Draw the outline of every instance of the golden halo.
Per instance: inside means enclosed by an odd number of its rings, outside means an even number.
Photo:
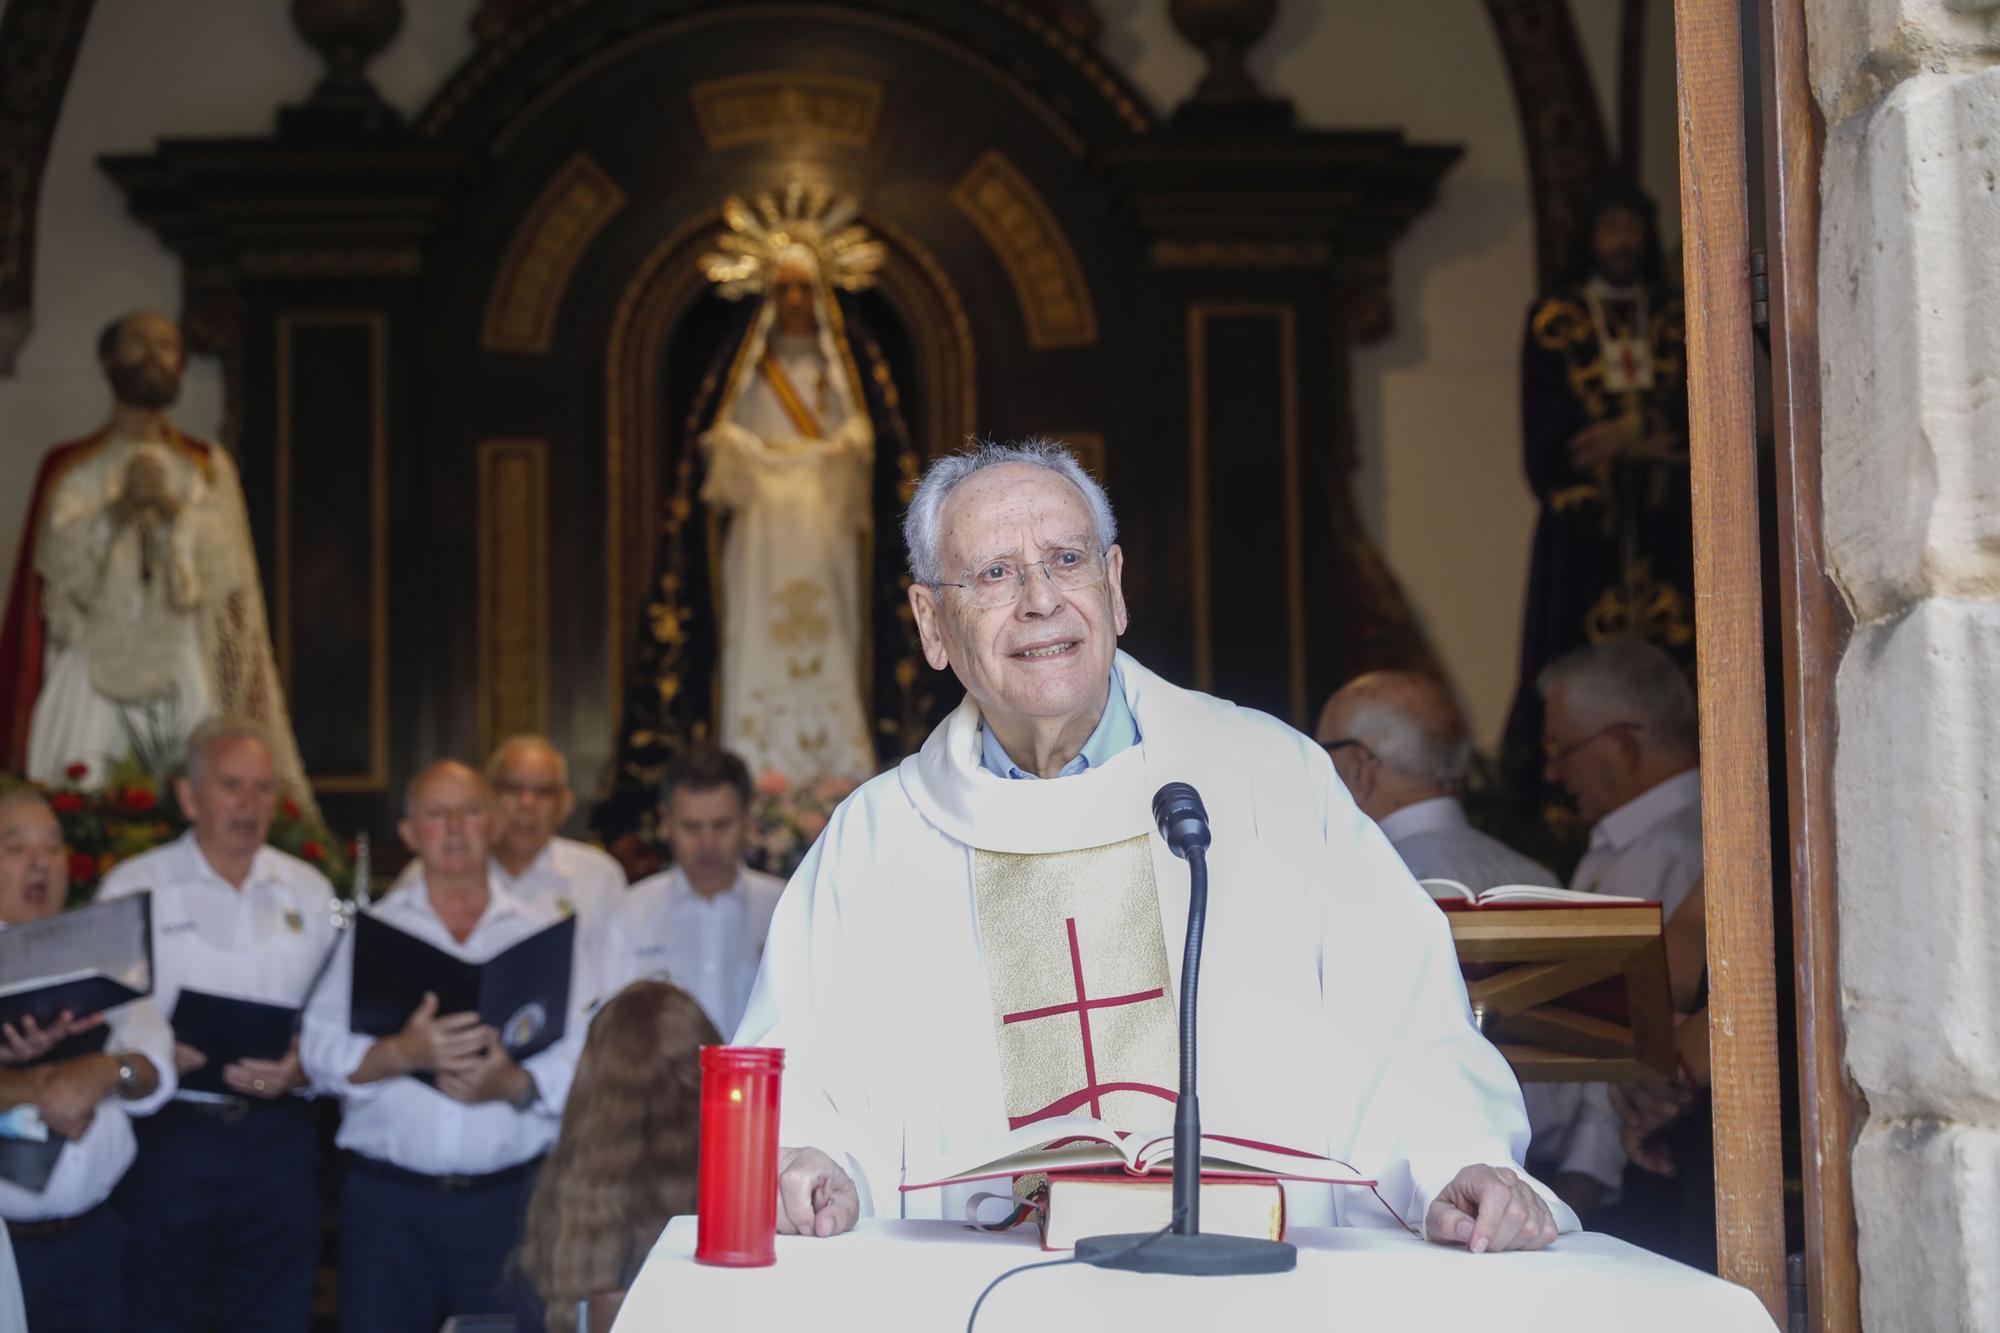
[[[852,292],[870,287],[886,256],[885,247],[852,219],[859,213],[857,200],[824,187],[793,182],[780,192],[762,191],[746,200],[734,195],[724,201],[722,212],[727,229],[717,236],[714,250],[702,255],[697,263],[726,299],[762,294],[770,288],[782,251],[797,244],[812,251],[827,282],[836,289]]]

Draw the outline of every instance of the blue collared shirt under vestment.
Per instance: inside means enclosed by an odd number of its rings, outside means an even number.
[[[1140,740],[1139,730],[1126,700],[1121,673],[1114,664],[1105,708],[1098,723],[1078,755],[1063,767],[1056,777],[1068,777],[1099,766]],[[981,764],[987,771],[1011,780],[1036,780],[1038,775],[1023,770],[1014,764],[991,730],[981,724]]]

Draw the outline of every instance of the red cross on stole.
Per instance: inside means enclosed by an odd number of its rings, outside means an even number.
[[[974,851],[974,893],[1000,1060],[1004,1108],[1010,1128],[1061,1115],[1083,1113],[1128,1130],[1159,1126],[1175,1098],[1177,1023],[1149,839],[1143,836],[1101,847],[1040,855]]]

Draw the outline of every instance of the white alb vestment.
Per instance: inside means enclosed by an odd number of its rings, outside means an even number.
[[[753,329],[713,428],[701,438],[708,465],[701,497],[729,517],[721,557],[721,742],[759,773],[773,769],[800,783],[828,775],[858,780],[877,769],[864,703],[862,535],[869,529],[873,432],[844,348],[837,343],[823,300],[817,337],[771,335],[772,309],[768,302]]]
[[[1200,987],[1200,1086],[1204,1129],[1324,1153],[1380,1178],[1383,1199],[1419,1227],[1431,1198],[1468,1164],[1516,1165],[1529,1139],[1517,1083],[1502,1057],[1475,1031],[1447,925],[1373,824],[1355,808],[1321,747],[1270,717],[1168,684],[1122,653],[1117,662],[1142,741],[1073,778],[1011,783],[980,767],[980,712],[968,698],[915,755],[846,799],[781,898],[738,1044],[786,1048],[781,1142],[825,1148],[855,1176],[864,1215],[961,1218],[974,1187],[901,1193],[905,1166],[979,1147],[1008,1129],[1007,1100],[1029,1075],[1057,1087],[1089,1066],[1003,1071],[1006,1028],[1065,1031],[1074,1051],[1085,1025],[1107,1046],[1143,1002],[1173,1011],[1187,914],[1188,869],[1154,833],[1150,798],[1167,781],[1190,781],[1203,795],[1212,824],[1211,887]],[[1084,915],[1097,897],[1118,897],[1126,920],[1146,927],[1081,936],[1073,918],[1042,922],[1043,954],[990,975],[981,882],[998,868],[1024,871],[1018,881]],[[1099,1070],[1057,1109],[1170,1125],[1173,1063],[1149,1048],[1128,1055],[1135,1078]],[[1288,1214],[1295,1224],[1396,1225],[1368,1192],[1289,1183]],[[1109,867],[1102,879],[1063,884],[1064,863]],[[1160,956],[1167,993],[1129,989]],[[995,1001],[1005,990],[1029,1007],[1000,1018]],[[1562,1229],[1576,1229],[1575,1215],[1544,1192]],[[1148,878],[1157,894],[1150,904],[1130,896]]]

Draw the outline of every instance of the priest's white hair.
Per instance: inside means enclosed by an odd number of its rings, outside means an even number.
[[[1559,687],[1565,689],[1565,702],[1580,725],[1597,728],[1623,722],[1635,723],[1654,733],[1669,749],[1693,752],[1698,748],[1698,715],[1695,697],[1682,671],[1664,651],[1655,645],[1635,640],[1612,640],[1577,648],[1545,667],[1538,677],[1538,689],[1545,700]]]
[[[941,516],[948,497],[959,485],[977,473],[991,467],[1019,463],[1043,468],[1064,478],[1079,490],[1089,511],[1099,554],[1106,552],[1117,539],[1116,519],[1106,492],[1066,446],[1056,441],[1039,437],[1004,444],[977,440],[963,451],[936,459],[927,469],[914,494],[903,521],[903,533],[908,553],[910,574],[915,582],[933,586],[943,581],[941,542]]]

